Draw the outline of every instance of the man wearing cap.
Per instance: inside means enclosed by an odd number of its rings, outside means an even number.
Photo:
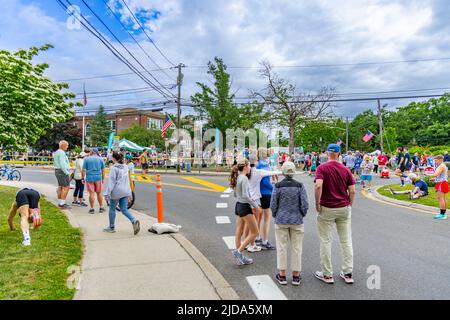
[[[315,193],[316,209],[318,213],[317,222],[320,241],[320,251],[321,271],[316,271],[314,275],[320,280],[326,283],[330,284],[334,283],[331,259],[332,233],[335,224],[339,236],[342,255],[342,270],[339,275],[346,283],[351,284],[354,282],[352,274],[353,270],[353,254],[351,230],[351,207],[353,203],[355,195],[355,181],[351,172],[347,167],[338,162],[340,151],[340,146],[336,144],[330,144],[327,149],[329,161],[317,168],[316,176]]]
[[[90,208],[89,213],[94,215],[95,211],[94,208],[95,198],[95,194],[97,195],[97,199],[100,207],[99,211],[100,213],[104,212],[102,190],[103,192],[103,185],[105,178],[105,164],[102,158],[98,156],[98,149],[94,148],[90,152],[90,156],[85,159],[83,163],[82,178],[86,183],[89,196],[89,200]]]

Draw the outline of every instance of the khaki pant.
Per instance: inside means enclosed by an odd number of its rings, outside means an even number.
[[[322,270],[325,276],[333,276],[333,269],[331,259],[332,233],[333,227],[335,224],[340,241],[342,264],[342,269],[345,274],[353,272],[353,254],[351,230],[351,207],[335,208],[327,208],[322,206],[317,218],[318,231],[320,240],[320,258]]]
[[[277,253],[277,268],[280,270],[287,270],[287,252],[289,240],[291,244],[291,271],[296,271],[301,272],[301,267],[302,245],[304,234],[304,225],[283,225],[275,224],[276,245]]]

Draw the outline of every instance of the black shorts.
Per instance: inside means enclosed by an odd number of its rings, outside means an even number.
[[[262,209],[268,209],[270,208],[271,196],[272,195],[262,195],[261,200],[261,205]]]
[[[148,163],[143,163],[142,165],[142,169],[147,170],[149,167]]]
[[[403,165],[399,167],[400,172],[403,173],[406,171],[407,171],[407,170],[406,166]]]
[[[21,189],[16,195],[16,199],[17,207],[19,208],[24,205],[29,205],[30,210],[31,209],[35,209],[39,207],[40,194],[36,191],[31,189]]]
[[[250,214],[254,214],[250,205],[246,203],[243,203],[237,202],[235,208],[235,215],[239,216],[240,217],[244,217]]]

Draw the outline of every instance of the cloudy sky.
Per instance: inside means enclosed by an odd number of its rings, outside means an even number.
[[[258,65],[264,59],[277,66],[276,73],[296,84],[299,91],[315,91],[324,86],[334,86],[342,97],[423,95],[428,94],[440,94],[450,87],[449,71],[450,59],[450,0],[343,0],[339,1],[325,0],[310,1],[302,0],[125,0],[131,10],[145,27],[147,35],[143,33],[121,0],[83,0],[90,6],[94,13],[80,0],[69,0],[79,7],[82,15],[105,36],[121,52],[125,52],[119,41],[136,57],[147,70],[166,69],[151,72],[147,77],[159,86],[165,86],[164,92],[177,93],[174,88],[176,73],[169,62],[186,64],[182,96],[187,99],[196,89],[196,81],[211,83],[204,66],[215,56],[221,57],[229,67],[233,82],[233,89],[239,97],[246,97],[250,89],[261,90],[265,83],[258,75]],[[103,46],[101,42],[82,27],[77,28],[56,0],[0,0],[0,48],[10,50],[51,43],[56,48],[40,55],[37,61],[47,61],[51,66],[46,74],[54,80],[69,80],[73,92],[82,93],[84,83],[88,93],[149,87],[144,81],[135,75]],[[89,107],[93,108],[101,104],[115,108],[128,104],[166,100],[159,92],[147,90],[125,95],[115,93],[89,94]],[[353,117],[357,113],[376,106],[374,102],[338,103],[336,115]],[[384,101],[392,107],[405,105],[409,100]],[[114,16],[122,22],[144,50],[140,49]],[[100,23],[95,14],[109,27],[117,39]],[[386,94],[356,94],[356,93],[398,91]],[[411,61],[417,62],[370,64],[363,63]],[[125,74],[125,75],[91,79],[97,76]],[[128,54],[127,59],[143,70]],[[147,34],[164,55],[148,40]],[[70,79],[91,78],[82,80]]]

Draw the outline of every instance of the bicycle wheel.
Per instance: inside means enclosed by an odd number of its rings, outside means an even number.
[[[17,170],[13,170],[10,174],[9,178],[11,179],[9,180],[16,181],[20,181],[21,179],[21,175],[19,171]]]

